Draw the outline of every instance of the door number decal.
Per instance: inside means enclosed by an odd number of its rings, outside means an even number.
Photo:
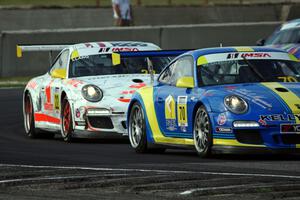
[[[178,126],[179,126],[183,127],[182,126],[186,127],[188,126],[187,113],[187,96],[178,96],[177,105],[177,114],[178,122]]]

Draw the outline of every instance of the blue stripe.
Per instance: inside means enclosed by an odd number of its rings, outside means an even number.
[[[158,56],[156,57],[162,56],[160,57],[167,56],[177,56],[187,52],[191,50],[158,50],[156,51],[145,51],[127,52],[116,52],[122,56],[120,57],[151,57]]]

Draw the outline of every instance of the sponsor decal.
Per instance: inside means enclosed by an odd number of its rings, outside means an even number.
[[[180,128],[182,132],[187,132],[186,127],[187,126],[181,126]]]
[[[87,55],[83,55],[85,56],[75,56],[70,59],[73,61],[75,61],[83,59],[87,59],[90,57]]]
[[[216,127],[216,132],[228,133],[232,133],[232,128],[230,127]]]
[[[134,88],[138,89],[146,86],[146,84],[144,83],[137,83],[139,84],[134,84],[129,86],[130,88]]]
[[[135,52],[140,50],[137,48],[122,47],[121,47],[115,47],[111,49],[113,50],[111,51],[116,52],[126,51]]]
[[[47,110],[52,111],[53,109],[53,105],[51,101],[51,85],[53,81],[52,79],[46,87],[45,90],[45,94],[46,102],[44,104],[44,109]]]
[[[265,121],[289,121],[300,120],[300,114],[286,114],[288,115],[280,114],[275,114],[271,115],[260,115],[260,120]]]
[[[72,80],[68,80],[67,83],[68,84],[69,84],[76,88],[76,86],[77,88],[79,84],[83,84],[83,82],[79,80],[75,80],[71,79]]]
[[[268,53],[258,52],[251,52],[247,53],[230,53],[227,55],[227,59],[231,59],[244,58],[269,58],[272,56]]]
[[[94,46],[90,43],[85,43],[84,45],[88,48],[93,48]]]
[[[250,101],[255,104],[263,108],[263,109],[272,108],[272,104],[266,101],[266,97],[258,95],[258,94],[250,90],[244,89],[237,89],[233,91],[235,92],[234,93],[241,96],[247,100]]]
[[[60,94],[56,93],[54,95],[54,106],[55,110],[60,110],[60,106],[59,95]]]
[[[281,123],[280,128],[281,133],[300,133],[300,124],[282,124]]]
[[[104,52],[109,52],[110,48],[100,48],[99,51],[99,53]]]
[[[100,48],[106,47],[106,45],[104,43],[100,42],[96,43],[98,44]]]
[[[175,105],[175,101],[173,97],[173,96],[170,95],[166,98],[165,103],[165,111],[166,125],[166,129],[172,131],[176,130],[177,129],[176,124],[176,120]]]
[[[144,47],[149,46],[145,43],[135,42],[111,42],[111,45],[115,47],[117,46],[124,47]]]
[[[266,126],[267,124],[265,120],[259,119],[259,121],[258,121],[261,125]]]
[[[233,90],[237,88],[236,86],[225,86],[225,89],[229,90]]]
[[[27,85],[27,87],[32,89],[36,89],[37,85],[38,84],[34,81],[30,81]]]
[[[223,113],[222,113],[218,115],[217,121],[218,125],[224,125],[226,123],[227,119],[225,114]]]
[[[177,103],[178,101],[177,106],[177,114],[178,122],[178,126],[188,126],[187,111],[187,96],[178,96]]]
[[[134,94],[136,90],[126,90],[124,91],[123,91],[120,93],[125,95],[126,94]]]

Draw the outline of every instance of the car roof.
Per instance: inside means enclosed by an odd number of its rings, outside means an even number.
[[[214,54],[221,53],[225,53],[244,52],[281,52],[286,53],[286,51],[280,49],[265,47],[217,47],[213,48],[207,48],[190,51],[182,55],[192,55],[195,57],[199,57],[203,55]]]
[[[300,19],[296,19],[286,22],[285,23],[281,25],[280,30],[280,31],[288,29],[297,28],[295,27],[300,27]]]

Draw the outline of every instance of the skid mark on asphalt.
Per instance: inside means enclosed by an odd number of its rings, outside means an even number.
[[[285,175],[277,174],[269,174],[249,173],[241,173],[219,172],[199,171],[179,171],[175,170],[175,171],[170,170],[166,170],[138,169],[115,168],[106,168],[86,167],[79,167],[73,166],[75,167],[61,166],[45,166],[25,165],[4,164],[0,164],[0,167],[15,167],[30,168],[34,168],[55,169],[66,169],[81,170],[102,171],[115,171],[136,172],[147,172],[164,173],[185,174],[196,174],[213,175],[234,176],[242,176],[263,177],[283,178],[292,179],[300,179],[300,176]]]
[[[93,197],[98,197],[99,194],[107,199],[115,198],[120,200],[120,195],[126,199],[197,199],[200,197],[220,200],[233,199],[233,195],[242,195],[244,200],[253,199],[253,195],[269,196],[271,200],[275,193],[281,197],[294,197],[300,194],[300,176],[290,176],[278,174],[229,173],[219,172],[176,170],[143,169],[92,167],[46,166],[24,165],[0,164],[0,194],[10,198],[15,195],[23,196],[29,194],[38,197],[43,196],[52,197],[48,199],[55,199],[63,197],[66,199],[73,199],[75,195],[77,199]]]

